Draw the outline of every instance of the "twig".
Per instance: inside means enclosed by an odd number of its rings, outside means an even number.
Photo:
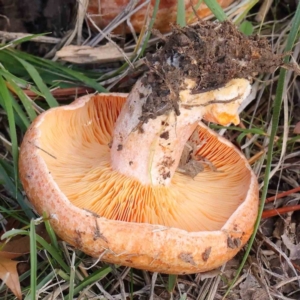
[[[125,290],[124,283],[123,281],[125,277],[126,277],[130,270],[130,268],[129,267],[125,268],[121,276],[114,265],[110,265],[112,269],[112,272],[117,279],[117,281],[111,288],[109,292],[111,295],[117,287],[120,286],[120,288],[122,299],[126,299],[126,295]]]
[[[255,155],[248,159],[248,163],[251,165],[253,164],[259,159],[266,153],[267,149],[263,149],[265,150],[262,150],[256,153]]]
[[[77,19],[76,23],[77,37],[77,45],[80,45],[82,41],[82,30],[83,24],[88,6],[89,2],[88,0],[79,0],[78,3]]]
[[[262,218],[268,218],[282,214],[295,211],[300,210],[300,205],[293,205],[295,206],[290,206],[279,208],[268,210],[264,211],[262,214]]]
[[[94,37],[88,44],[88,45],[93,46],[95,46],[115,28],[125,21],[127,19],[136,12],[149,3],[149,0],[144,1],[144,2],[136,7],[136,6],[138,2],[137,0],[131,0],[122,12],[117,16],[116,16],[114,20],[110,22],[110,24],[106,26],[103,30],[103,32]]]
[[[14,32],[12,32],[0,31],[0,38],[2,38],[10,41],[11,40],[15,40],[24,38],[29,36],[33,34]],[[60,42],[62,38],[58,38],[46,36],[37,36],[31,38],[31,41],[43,43],[56,44]]]
[[[111,38],[111,37],[99,28],[91,18],[90,21],[97,30],[101,33],[101,37],[105,38],[109,41],[111,45],[115,46],[118,51],[123,55],[124,59],[128,64],[129,66],[133,68],[133,64],[132,64],[130,59],[120,46],[114,41]],[[93,46],[95,46],[94,44]]]
[[[286,262],[289,266],[293,272],[298,278],[298,284],[300,287],[300,278],[297,276],[298,274],[294,266],[289,258],[282,250],[278,248],[279,247],[268,238],[260,232],[258,232],[257,236],[265,242],[270,248],[278,253]]]
[[[158,273],[156,272],[154,273],[153,273],[151,282],[151,286],[149,300],[153,300],[154,298],[154,291],[155,285],[157,278]]]
[[[256,21],[259,22],[263,22],[263,21],[273,2],[273,0],[264,0],[264,1],[261,6],[255,18]]]
[[[54,90],[51,91],[51,94],[55,97],[62,97],[83,95],[86,94],[93,93],[95,90],[91,88],[85,87],[75,87],[73,88],[58,88]],[[38,95],[34,92],[30,90],[23,90],[24,93],[29,97],[35,99],[33,100],[37,100],[44,99]]]
[[[283,192],[280,193],[274,196],[267,198],[265,203],[273,202],[275,200],[280,199],[294,193],[300,192],[300,185],[299,187]]]

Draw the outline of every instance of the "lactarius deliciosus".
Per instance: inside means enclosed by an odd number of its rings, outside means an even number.
[[[130,1],[131,0],[89,0],[89,4],[87,10],[94,23],[101,28],[109,25],[112,20],[125,10]],[[175,24],[177,15],[177,8],[178,0],[160,0],[159,8],[156,15],[154,27],[162,32],[167,32],[171,30],[171,24]],[[136,10],[132,9],[135,13],[129,17],[127,23],[123,22],[124,26],[118,27],[119,31],[125,30],[126,32],[130,32],[128,24],[131,24],[135,32],[140,32],[145,24],[145,18],[148,13],[151,18],[156,0],[151,0],[148,5],[145,0],[141,0],[137,1]],[[187,24],[191,24],[195,22],[200,18],[204,18],[211,15],[211,11],[203,1],[195,0],[185,0],[185,11]],[[218,3],[224,8],[228,7],[234,0],[218,0]],[[91,28],[95,28],[92,24]],[[193,11],[192,5],[194,7]]]
[[[205,271],[218,267],[235,255],[248,240],[252,232],[258,209],[258,186],[256,178],[243,154],[228,141],[211,130],[201,120],[210,121],[225,125],[239,122],[238,109],[243,100],[249,95],[251,87],[248,79],[254,72],[271,71],[281,60],[272,54],[267,42],[256,37],[246,38],[229,23],[220,23],[201,23],[195,26],[175,30],[158,52],[147,56],[148,72],[136,84],[130,94],[105,94],[85,96],[68,105],[48,110],[35,120],[25,135],[20,152],[20,176],[27,195],[37,212],[47,214],[55,231],[62,239],[88,254],[108,262],[167,273],[192,273]]]

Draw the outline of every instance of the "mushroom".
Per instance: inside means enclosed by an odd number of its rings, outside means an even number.
[[[94,23],[101,28],[103,28],[110,24],[110,22],[125,10],[130,1],[131,0],[100,0],[102,1],[94,0],[89,0],[87,11],[90,15]],[[154,27],[162,32],[167,32],[171,30],[171,24],[175,24],[177,15],[177,6],[178,0],[160,0],[159,9],[156,16]],[[201,2],[199,6],[199,0],[185,0],[186,23],[190,24],[196,22],[200,18],[204,18],[211,15],[211,11],[204,2]],[[129,20],[135,32],[140,32],[144,26],[145,18],[148,13],[151,17],[156,0],[151,0],[149,4],[150,9],[148,12],[148,5],[144,5],[129,18]],[[222,8],[228,7],[234,0],[218,0],[218,2]],[[121,32],[125,29],[126,32],[130,32],[129,26],[126,25],[124,28],[120,26],[117,28],[117,32]],[[137,7],[146,1],[138,1]],[[192,5],[197,12],[197,17],[193,10]],[[91,29],[95,28],[91,23]]]
[[[243,155],[228,141],[215,133],[199,120],[203,116],[208,120],[218,120],[223,124],[225,103],[220,103],[190,108],[182,108],[179,117],[173,112],[148,121],[140,129],[136,129],[142,101],[138,101],[138,93],[146,92],[140,80],[130,94],[105,94],[85,96],[68,105],[48,110],[35,120],[25,135],[20,151],[20,177],[27,195],[39,214],[46,212],[55,231],[62,239],[92,256],[101,258],[105,261],[147,270],[174,274],[202,272],[218,267],[235,255],[246,242],[252,232],[257,212],[258,187],[256,178]],[[238,101],[231,102],[225,118],[227,123],[229,114],[236,123],[238,118],[234,111],[249,92],[250,86],[247,80],[234,80],[221,89],[201,94],[196,103],[204,104],[212,97],[220,101],[242,96]],[[195,162],[203,164],[203,170],[193,178],[181,171],[175,172],[187,142],[195,148]],[[182,105],[190,102],[183,92]]]
[[[201,61],[200,53],[192,50],[190,37],[203,46],[203,41],[209,41],[209,27],[223,35],[227,27],[232,39],[232,53],[227,49],[228,55],[241,55],[233,38],[233,26],[226,22],[221,24],[211,23],[194,28],[179,29],[182,34],[175,32],[157,53],[147,57],[149,72],[139,79],[128,95],[115,93],[85,96],[68,105],[48,110],[36,119],[25,134],[20,150],[20,177],[27,195],[39,215],[46,213],[55,232],[65,241],[91,256],[100,257],[104,261],[151,271],[173,274],[181,274],[202,272],[217,268],[234,256],[248,240],[253,231],[258,209],[258,186],[257,179],[244,156],[235,146],[212,130],[202,121],[215,122],[223,125],[239,123],[238,109],[251,90],[250,82],[244,78],[231,78],[222,83],[223,78],[234,77],[232,71],[237,64],[239,74],[246,74],[245,60],[242,65],[236,56],[231,59],[216,59],[216,63],[226,64],[225,73],[212,76],[207,75],[207,66],[197,65],[197,61]],[[200,40],[195,33],[196,29],[202,31],[201,38],[207,33],[208,38]],[[198,78],[197,71],[204,67],[206,71]],[[203,50],[209,54],[207,61],[211,62],[212,52]],[[213,36],[212,42],[225,40]],[[222,50],[216,47],[218,53],[223,56]],[[174,39],[179,39],[178,45],[174,43]],[[256,50],[253,45],[248,51]]]

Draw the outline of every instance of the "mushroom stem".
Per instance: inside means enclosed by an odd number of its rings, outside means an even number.
[[[196,82],[190,79],[186,79],[179,91],[179,99],[176,99],[178,108],[178,111],[172,110],[160,115],[159,114],[153,115],[145,121],[140,121],[145,119],[143,107],[147,99],[152,93],[152,87],[144,84],[143,78],[136,83],[132,91],[129,95],[116,122],[113,137],[111,152],[111,160],[112,168],[125,175],[135,178],[145,185],[161,185],[165,186],[169,184],[177,168],[185,145],[197,126],[198,122],[203,119],[207,121],[215,122],[225,126],[230,123],[239,124],[238,109],[243,100],[249,95],[251,88],[249,81],[245,79],[232,79],[224,86],[218,89],[195,94],[191,92],[196,86]],[[163,106],[160,110],[164,110]]]

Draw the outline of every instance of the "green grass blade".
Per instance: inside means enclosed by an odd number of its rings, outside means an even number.
[[[53,96],[41,77],[40,75],[34,67],[33,65],[20,58],[16,57],[16,58],[23,66],[31,77],[33,81],[34,81],[36,85],[42,93],[44,95],[45,99],[50,107],[55,107],[59,105],[55,98]]]
[[[28,220],[23,217],[21,209],[19,210],[13,209],[9,209],[5,207],[0,205],[0,213],[4,215],[15,219],[16,220],[20,221],[22,224],[27,225],[28,225]],[[4,203],[6,199],[4,197],[0,197],[1,202],[3,202]],[[0,185],[1,183],[1,176],[0,178]]]
[[[256,128],[249,128],[251,129],[237,127],[235,126],[223,126],[214,124],[210,124],[210,126],[209,127],[213,129],[222,129],[233,130],[248,134],[248,133],[257,134],[265,136],[267,134],[262,129]]]
[[[242,140],[247,136],[247,133],[241,133],[236,139],[236,141],[238,145],[241,145]]]
[[[177,24],[181,27],[187,26],[186,25],[186,20],[185,1],[183,0],[177,0]]]
[[[12,181],[11,176],[8,175],[3,161],[0,158],[0,181],[3,182],[3,185],[8,193],[13,197],[16,198],[17,201],[21,208],[29,219],[33,218],[36,216],[24,201],[24,198],[21,193],[17,190],[17,194],[15,194],[16,190],[16,184]]]
[[[7,70],[4,67],[0,65],[0,67],[2,67],[2,69],[0,69],[0,75],[1,75],[7,79],[9,78],[9,80],[15,82],[19,87],[26,88],[38,95],[38,96],[43,97],[42,93],[40,92],[31,85],[25,80],[11,73]],[[2,53],[0,51],[0,62],[1,60],[1,55]]]
[[[37,252],[36,235],[34,219],[32,219],[30,223],[30,266],[31,270],[30,275],[30,287],[31,299],[36,299],[37,285]]]
[[[66,281],[69,281],[70,279],[70,278],[69,274],[65,272],[61,269],[57,269],[59,270],[56,270],[57,275],[59,276]]]
[[[73,70],[58,63],[31,55],[26,53],[15,51],[17,50],[8,49],[7,52],[11,54],[15,59],[22,57],[23,61],[25,61],[35,67],[40,73],[43,78],[45,77],[45,74],[52,74],[51,78],[47,81],[49,85],[54,83],[52,82],[55,78],[56,83],[60,80],[71,81],[77,80],[79,85],[81,82],[86,85],[95,89],[96,91],[106,93],[104,92],[109,92],[105,88],[94,79],[92,79],[86,76],[81,72]],[[102,74],[98,74],[99,77]]]
[[[28,232],[26,230],[20,229],[12,229],[8,231],[7,231],[3,234],[2,235],[0,238],[2,239],[0,240],[4,240],[10,238],[11,238],[18,235],[28,235]]]
[[[216,0],[204,0],[205,3],[215,16],[221,22],[226,20],[227,18],[227,17],[223,10],[219,4]]]
[[[149,39],[150,38],[152,29],[156,18],[156,14],[157,14],[159,8],[160,0],[156,0],[155,3],[153,10],[153,12],[149,26],[147,35],[146,37],[140,53],[139,56],[139,57],[143,56],[144,52],[146,49]]]
[[[174,291],[177,281],[178,275],[168,275],[168,280],[167,289],[169,293],[172,293]]]
[[[272,126],[269,141],[267,156],[267,161],[265,171],[264,180],[264,184],[261,196],[260,204],[259,208],[258,217],[256,221],[254,231],[249,241],[245,254],[241,263],[233,280],[225,294],[223,299],[226,298],[234,284],[238,278],[245,264],[252,247],[256,234],[258,230],[268,190],[269,180],[273,155],[274,143],[277,132],[279,121],[284,89],[286,73],[286,70],[282,68],[280,71],[279,76],[276,92],[273,108]],[[299,3],[292,23],[292,27],[290,32],[288,36],[285,51],[287,53],[291,52],[298,34],[300,26],[300,3]],[[289,55],[284,58],[284,63],[289,63]]]
[[[87,277],[75,287],[74,291],[74,295],[78,294],[79,292],[89,285],[90,285],[101,279],[112,271],[111,268],[112,267],[106,266],[108,267],[104,267],[96,271],[89,276]],[[65,296],[65,300],[71,300],[70,295]]]
[[[2,76],[0,76],[0,95],[3,101],[8,120],[10,136],[12,144],[12,153],[14,165],[14,177],[16,183],[18,180],[18,145],[16,129],[15,120],[12,103],[11,100],[11,96],[5,84],[5,82]],[[15,190],[15,196],[17,193],[17,187]]]
[[[45,275],[42,279],[37,285],[37,291],[44,287],[47,283],[51,281],[56,277],[56,273],[55,270],[52,270],[49,274]]]
[[[26,111],[28,115],[30,120],[33,121],[37,116],[37,115],[30,101],[27,96],[23,91],[9,76],[5,76],[5,78],[10,85],[12,87],[16,94],[18,96],[22,103],[24,108]],[[27,128],[29,126],[29,122],[27,121],[25,125],[26,125]]]
[[[80,73],[73,70],[67,69],[64,70],[65,73],[82,82],[86,85],[90,87],[95,89],[97,91],[102,93],[106,93],[109,91],[106,89],[100,84],[96,81]]]
[[[1,87],[3,93],[4,93],[0,100],[0,105],[4,108],[5,112],[6,110],[5,100],[12,105],[14,117],[14,121],[15,125],[18,125],[23,130],[24,130],[28,127],[29,123],[29,121],[25,113],[18,102],[16,100],[11,93],[7,87],[5,81],[2,76],[1,78],[2,78],[4,82],[4,86]]]
[[[14,195],[13,194],[11,189],[10,191],[10,187],[15,187],[17,185],[18,187],[22,186],[20,185],[20,181],[16,182],[13,182],[11,179],[15,177],[15,172],[14,167],[10,162],[0,158],[0,164],[5,171],[6,172],[1,175],[5,176],[6,174],[6,178],[10,179],[10,186],[6,186],[9,188],[8,193],[9,191],[10,195]]]
[[[47,232],[49,236],[51,241],[51,246],[52,244],[54,248],[58,251],[59,251],[58,241],[57,240],[56,235],[50,224],[49,219],[46,214],[47,213],[43,213],[43,217],[46,229]]]
[[[44,249],[49,253],[64,270],[68,273],[70,272],[70,268],[68,266],[65,262],[63,258],[61,257],[59,252],[51,245],[44,239],[38,235],[37,234],[36,240],[37,238],[37,241],[42,247]]]

